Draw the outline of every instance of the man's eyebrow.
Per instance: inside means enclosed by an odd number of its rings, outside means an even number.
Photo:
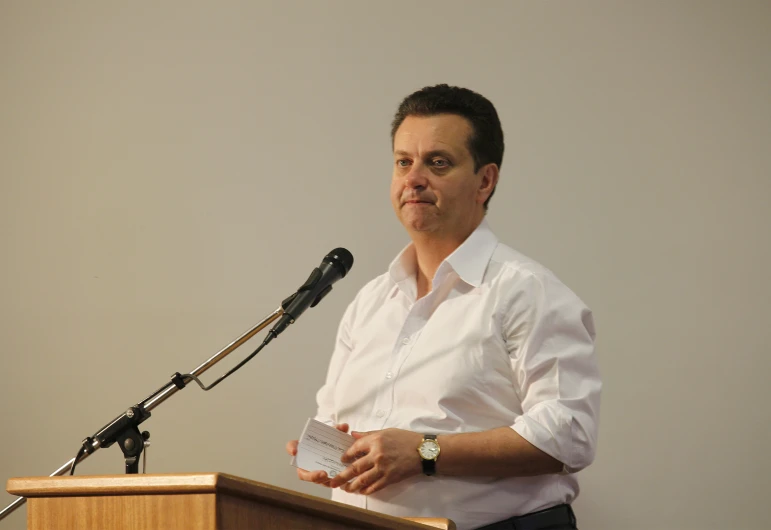
[[[444,150],[438,149],[440,150],[433,150],[426,153],[423,155],[427,158],[438,156],[449,158],[456,158],[451,152]],[[401,150],[395,150],[393,155],[404,156],[412,156],[407,151]]]
[[[437,150],[430,151],[425,154],[426,159],[427,158],[431,158],[436,156],[440,156],[453,159],[455,157],[451,152],[444,150],[439,149]]]

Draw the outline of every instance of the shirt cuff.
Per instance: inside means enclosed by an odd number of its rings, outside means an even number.
[[[562,463],[563,467],[562,473],[567,474],[579,470],[571,466],[573,445],[571,428],[572,420],[568,414],[558,408],[549,407],[549,410],[543,410],[548,407],[539,407],[540,411],[531,411],[516,418],[511,428],[535,447]]]

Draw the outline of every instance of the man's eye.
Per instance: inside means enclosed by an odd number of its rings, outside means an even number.
[[[396,161],[396,165],[399,167],[406,167],[409,165],[409,161],[405,159],[401,159]]]
[[[441,159],[436,159],[432,162],[435,167],[444,168],[449,167],[449,163],[447,160]]]

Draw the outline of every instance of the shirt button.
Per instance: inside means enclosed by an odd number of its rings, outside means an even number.
[[[408,338],[403,338],[402,340],[402,344],[407,345],[410,343],[410,339]]]
[[[393,376],[392,372],[388,372],[385,377],[387,378],[385,379],[391,379]]]
[[[376,414],[377,417],[383,417],[385,414],[386,413],[382,410],[378,410]]]

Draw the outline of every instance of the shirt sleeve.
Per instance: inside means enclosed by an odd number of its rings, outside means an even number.
[[[316,420],[332,426],[338,422],[334,394],[334,389],[352,349],[351,336],[350,332],[352,325],[354,300],[347,308],[338,327],[335,345],[328,369],[325,383],[316,394],[317,406]]]
[[[601,384],[594,348],[595,330],[591,311],[573,292],[555,278],[532,275],[518,286],[503,324],[507,347],[522,407],[522,414],[516,418],[511,428],[533,445],[563,463],[563,472],[576,472],[588,466],[594,459],[597,442]]]

